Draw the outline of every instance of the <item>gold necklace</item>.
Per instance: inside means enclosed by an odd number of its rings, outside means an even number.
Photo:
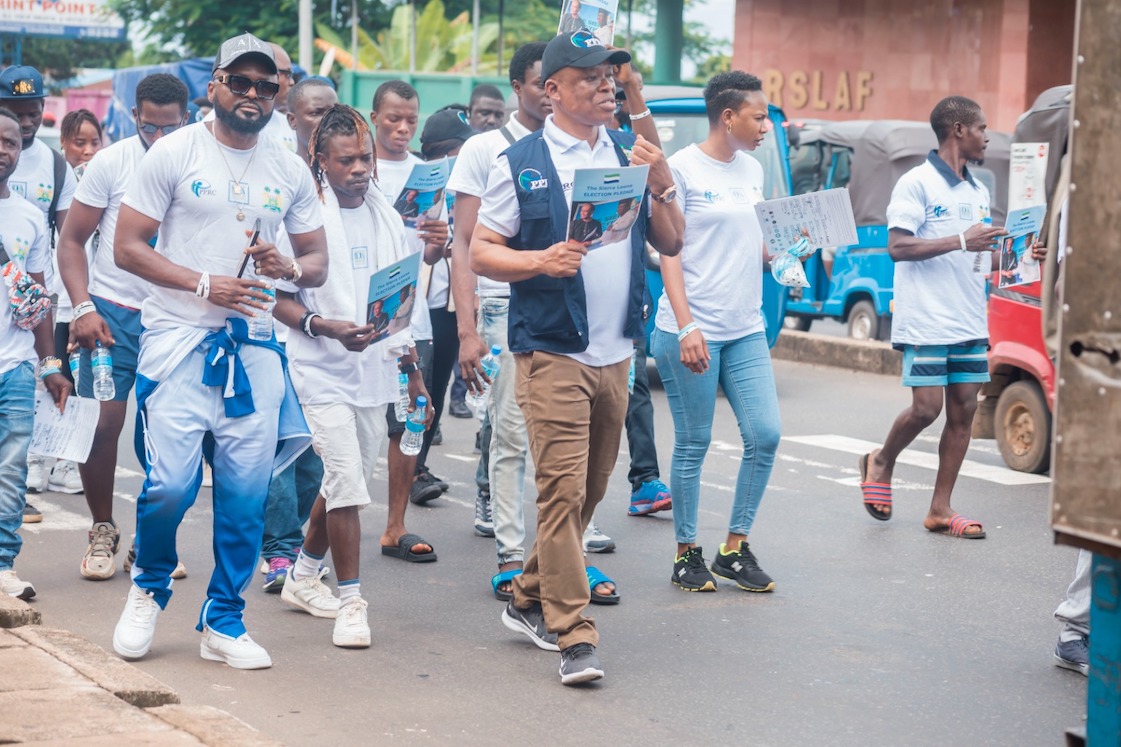
[[[240,178],[235,180],[233,170],[230,166],[215,132],[211,131],[212,136],[214,137],[219,154],[231,177],[230,192],[230,199],[245,200],[245,204],[248,204],[246,190],[243,181],[253,161],[258,143],[255,143],[251,151],[249,160]],[[239,221],[244,221],[245,215],[240,205],[235,217]]]

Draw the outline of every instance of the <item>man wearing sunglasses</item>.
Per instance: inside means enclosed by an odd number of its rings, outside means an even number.
[[[316,187],[305,163],[273,138],[261,136],[280,88],[273,48],[249,33],[221,44],[207,92],[216,114],[214,121],[180,129],[162,138],[138,164],[122,202],[113,248],[116,263],[153,286],[140,309],[144,329],[137,364],[137,409],[141,415],[147,477],[137,503],[136,554],[128,600],[114,631],[113,646],[120,657],[143,658],[152,646],[158,616],[171,597],[170,575],[177,565],[176,532],[200,487],[204,449],[213,468],[213,572],[199,619],[202,658],[244,670],[271,667],[269,653],[249,637],[243,619],[243,591],[252,577],[263,532],[266,497],[272,473],[284,467],[311,443],[276,339],[255,340],[248,333],[249,318],[272,311],[267,289],[281,277],[301,288],[321,286],[327,271],[326,243]],[[274,243],[281,228],[287,231],[294,257],[280,254]]]
[[[137,84],[133,114],[139,134],[110,145],[90,161],[74,198],[58,246],[60,274],[76,310],[69,331],[69,351],[79,348],[83,351],[77,391],[81,397],[93,397],[91,351],[98,345],[111,349],[115,398],[100,403],[100,415],[89,459],[78,468],[92,520],[87,547],[79,568],[83,577],[98,581],[113,576],[120,535],[113,513],[113,491],[119,437],[125,421],[128,397],[135,381],[141,328],[140,308],[149,291],[149,283],[117,267],[112,254],[118,216],[125,189],[141,159],[156,141],[183,126],[187,115],[188,88],[174,75],[153,73]],[[100,231],[100,242],[91,267],[87,272],[86,244],[95,231]]]

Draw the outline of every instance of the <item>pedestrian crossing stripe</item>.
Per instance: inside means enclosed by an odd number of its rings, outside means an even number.
[[[1009,486],[1043,484],[1052,482],[1049,476],[1016,471],[1003,466],[990,465],[965,459],[958,475]],[[826,435],[786,436],[781,440],[802,445],[859,455],[865,454],[879,448],[882,444],[839,435],[827,434]],[[939,459],[937,454],[907,449],[898,456],[897,463],[937,471]]]

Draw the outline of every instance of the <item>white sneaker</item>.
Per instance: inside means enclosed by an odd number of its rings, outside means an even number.
[[[332,594],[329,588],[321,580],[326,574],[326,570],[322,568],[315,576],[303,579],[297,580],[292,572],[288,573],[281,593],[281,599],[317,617],[328,618],[336,618],[340,608],[340,600]]]
[[[616,548],[615,541],[601,531],[593,520],[588,526],[584,533],[583,540],[584,548],[586,552],[597,553],[606,553],[613,552]]]
[[[348,601],[340,606],[335,622],[333,634],[333,644],[339,647],[350,648],[365,648],[371,646],[371,631],[368,624],[366,600],[356,597]]]
[[[28,469],[26,481],[26,486],[28,491],[38,493],[45,491],[47,487],[48,480],[47,471],[45,467],[43,456],[28,456]]]
[[[84,489],[78,469],[78,465],[73,461],[58,460],[50,472],[48,482],[48,490],[69,494],[76,494],[83,493]]]
[[[115,558],[118,548],[120,534],[118,529],[110,522],[96,522],[88,532],[88,546],[80,566],[80,572],[83,577],[98,580],[110,579],[115,574]]]
[[[32,584],[21,580],[13,569],[9,569],[0,571],[0,590],[7,595],[27,601],[34,597],[36,592]]]
[[[130,589],[126,603],[115,629],[113,639],[113,647],[117,654],[126,659],[139,659],[148,653],[153,639],[157,620],[161,610],[152,593],[146,592],[134,583]]]
[[[249,670],[270,668],[272,664],[271,658],[265,649],[256,643],[245,633],[235,639],[216,632],[207,627],[205,627],[200,645],[200,655],[204,660],[224,662],[232,668]]]

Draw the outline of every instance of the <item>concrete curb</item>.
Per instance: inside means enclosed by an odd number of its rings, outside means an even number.
[[[160,707],[147,709],[148,713],[159,718],[174,727],[190,734],[211,747],[275,747],[283,744],[263,735],[244,722],[224,711],[210,706],[165,705]]]
[[[35,627],[26,627],[11,631],[14,635],[52,655],[118,698],[136,707],[147,708],[180,703],[179,696],[165,684],[80,636],[65,630]]]
[[[772,352],[773,358],[877,374],[899,376],[902,371],[902,354],[891,347],[888,343],[876,341],[864,341],[785,329],[780,334]]]
[[[41,621],[41,613],[24,601],[0,592],[0,628],[7,629],[18,628],[30,625],[39,625]]]

